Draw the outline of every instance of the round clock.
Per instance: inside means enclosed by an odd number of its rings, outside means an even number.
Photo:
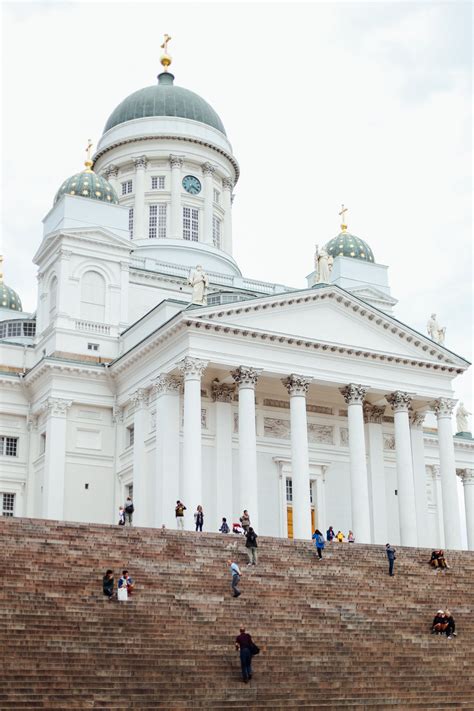
[[[191,175],[187,175],[182,179],[182,184],[185,190],[192,195],[196,195],[200,193],[201,189],[201,184],[197,177]]]

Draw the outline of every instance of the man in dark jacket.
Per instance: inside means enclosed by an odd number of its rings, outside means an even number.
[[[242,676],[244,683],[248,683],[252,677],[252,670],[251,666],[252,658],[251,648],[253,644],[251,636],[245,632],[245,627],[240,627],[240,634],[236,637],[235,644],[236,649],[240,651],[240,656]]]
[[[249,527],[246,533],[246,545],[249,561],[248,565],[256,565],[257,561],[257,535],[252,527]]]
[[[114,582],[113,571],[109,569],[103,577],[103,593],[110,601],[113,597],[114,591]]]
[[[388,543],[386,545],[386,552],[389,563],[389,574],[390,576],[394,576],[394,571],[393,573],[394,566],[394,562],[396,558],[396,552],[394,548]]]

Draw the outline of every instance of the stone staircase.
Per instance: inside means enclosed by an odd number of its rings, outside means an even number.
[[[0,520],[3,577],[0,592],[0,623],[1,661],[0,709],[166,709],[170,711],[193,709],[373,709],[397,706],[403,709],[474,709],[474,554],[465,552],[449,553],[450,571],[436,574],[427,566],[428,550],[397,548],[396,577],[389,578],[384,547],[327,543],[323,561],[317,562],[314,547],[308,542],[259,537],[259,566],[247,568],[243,540],[234,535],[206,534],[6,518]],[[136,595],[127,603],[110,602],[102,596],[101,577],[109,566],[117,575],[126,566],[136,581]],[[254,676],[250,684],[241,683],[239,657],[232,644],[242,622],[263,650],[254,661]],[[456,619],[459,634],[453,641],[429,633],[432,618],[438,607],[450,607]],[[241,598],[231,598],[227,558],[232,557],[242,564]]]

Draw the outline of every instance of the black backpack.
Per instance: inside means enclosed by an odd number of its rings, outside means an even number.
[[[126,506],[125,511],[128,514],[133,514],[134,512],[134,508],[133,504],[130,504]]]

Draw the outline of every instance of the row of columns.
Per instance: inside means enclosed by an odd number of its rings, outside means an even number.
[[[170,184],[170,221],[169,238],[174,239],[182,239],[183,235],[182,204],[182,170],[184,162],[184,156],[170,154],[169,161],[171,171]],[[132,159],[135,167],[134,240],[147,239],[147,223],[145,211],[145,194],[146,190],[145,181],[148,163],[147,156],[143,155]],[[203,243],[213,246],[214,186],[214,177],[217,169],[213,164],[206,162],[201,165],[203,178]],[[222,180],[222,207],[224,211],[221,248],[227,253],[232,254],[232,221],[231,217],[233,181],[225,176]],[[118,181],[118,167],[113,165],[107,168],[104,174],[120,196]]]

